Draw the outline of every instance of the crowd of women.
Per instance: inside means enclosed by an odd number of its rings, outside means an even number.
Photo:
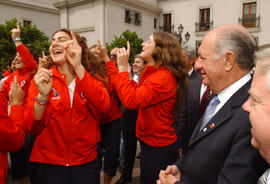
[[[35,58],[35,54],[20,41],[20,28],[18,23],[16,28],[11,31],[11,36],[17,49],[17,53],[10,63],[15,67],[15,72],[11,73],[2,81],[3,85],[1,89],[0,140],[0,171],[0,184],[4,183],[7,175],[7,152],[15,151],[21,148],[25,141],[25,135],[34,142],[30,149],[30,156],[29,161],[36,164],[36,173],[31,182],[41,184],[69,184],[99,183],[103,149],[105,149],[104,162],[104,182],[110,183],[111,179],[115,174],[117,169],[117,162],[115,158],[119,157],[119,143],[113,140],[119,140],[121,128],[120,119],[122,115],[120,108],[120,103],[127,109],[138,109],[138,115],[136,126],[136,135],[141,145],[140,174],[140,180],[142,184],[151,184],[156,182],[160,171],[176,161],[178,148],[176,132],[172,126],[175,118],[175,114],[181,103],[187,83],[187,69],[179,42],[172,36],[164,32],[153,33],[142,45],[140,56],[146,63],[145,67],[140,76],[138,83],[132,80],[129,62],[130,46],[127,42],[127,48],[118,48],[116,62],[112,61],[108,55],[106,48],[99,43],[89,49],[84,39],[70,30],[62,29],[54,33],[50,42],[49,56],[43,55],[40,59]]]

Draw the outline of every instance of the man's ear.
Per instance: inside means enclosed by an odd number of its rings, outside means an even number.
[[[224,60],[225,60],[224,63],[224,70],[227,71],[227,72],[232,70],[236,62],[236,57],[234,53],[230,51],[226,53],[224,57],[225,57]]]

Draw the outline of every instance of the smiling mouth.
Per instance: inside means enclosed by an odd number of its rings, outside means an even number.
[[[57,50],[57,49],[53,51],[53,54],[56,55],[62,54],[64,52],[61,50]]]

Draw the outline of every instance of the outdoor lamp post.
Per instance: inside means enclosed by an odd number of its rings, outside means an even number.
[[[178,40],[181,46],[182,45],[187,44],[187,42],[188,42],[190,38],[190,35],[187,31],[186,34],[184,36],[185,36],[185,40],[183,40],[183,37],[182,35],[184,28],[182,24],[181,23],[178,27],[178,34],[175,30],[174,36],[175,35]]]

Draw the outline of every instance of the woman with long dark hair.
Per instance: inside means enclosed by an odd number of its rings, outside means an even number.
[[[106,62],[112,77],[112,82],[116,89],[121,101],[126,108],[139,110],[136,126],[136,135],[140,141],[141,145],[140,174],[142,184],[152,184],[156,182],[160,170],[165,169],[167,165],[174,163],[177,159],[177,137],[172,125],[175,119],[175,113],[181,102],[185,91],[187,80],[187,70],[185,62],[182,57],[182,51],[179,42],[172,36],[166,33],[160,32],[151,35],[148,40],[142,44],[141,58],[147,62],[144,70],[140,77],[138,85],[134,81],[130,81],[128,60],[130,51],[130,47],[128,42],[127,50],[124,48],[119,49],[117,54],[118,72],[115,65],[112,61]]]
[[[27,131],[32,134],[36,134],[36,140],[31,154],[30,161],[40,163],[37,178],[37,183],[64,184],[84,184],[88,183],[99,184],[99,177],[97,157],[97,142],[99,119],[103,113],[107,113],[110,107],[110,97],[103,83],[92,75],[87,45],[83,39],[77,34],[65,29],[61,29],[54,34],[49,48],[51,61],[55,65],[49,69],[40,66],[29,89],[29,96],[27,102],[27,108],[25,114],[28,126]]]

